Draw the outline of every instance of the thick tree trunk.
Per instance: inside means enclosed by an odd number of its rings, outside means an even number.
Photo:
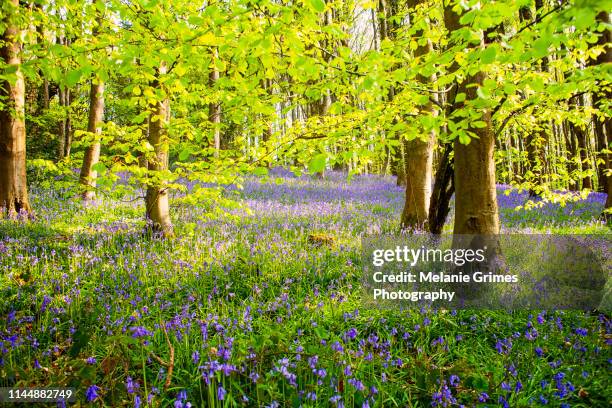
[[[401,229],[418,229],[427,227],[431,195],[434,135],[430,133],[426,135],[424,139],[417,138],[404,143],[404,162],[406,189],[404,208],[401,217]],[[431,51],[431,45],[427,43],[416,48],[414,55],[416,59]],[[427,87],[431,79],[418,75],[416,80]],[[423,107],[423,115],[432,114],[432,102]],[[417,0],[409,3],[409,7],[415,7],[421,2]],[[423,35],[420,29],[416,34],[417,39]]]
[[[148,169],[154,178],[147,187],[146,196],[146,218],[151,222],[153,230],[160,233],[164,236],[169,236],[173,235],[173,228],[169,212],[168,191],[164,182],[157,179],[158,173],[162,172],[168,169],[169,161],[169,143],[167,131],[167,124],[169,116],[169,99],[166,95],[163,100],[157,102],[151,116],[148,139],[149,143],[154,147],[154,157],[148,160]],[[158,77],[163,75],[168,71],[166,66],[163,62],[158,71]],[[153,87],[160,87],[159,78],[153,82]]]
[[[11,19],[11,15],[19,13],[19,0],[9,0],[14,13],[7,13],[3,21],[4,31],[0,38],[0,57],[4,64],[15,70],[14,74],[16,78],[15,82],[3,81],[0,85],[0,98],[3,102],[3,107],[0,113],[0,217],[6,214],[10,217],[20,214],[32,214],[28,196],[26,174],[26,144],[25,121],[25,84],[23,75],[20,69],[20,33],[18,28]]]
[[[101,126],[103,121],[104,109],[104,83],[99,78],[96,82],[92,81],[90,95],[90,103],[88,123],[88,131],[93,135],[94,139],[90,145],[86,148],[80,175],[80,182],[86,189],[83,194],[83,199],[87,201],[95,198],[95,190],[97,173],[92,167],[99,162],[101,146],[99,138],[102,129]]]
[[[487,110],[483,112],[481,120],[485,123],[485,127],[479,128],[471,127],[469,130],[477,135],[477,138],[472,138],[467,146],[455,140],[454,145],[455,215],[454,234],[486,234],[491,235],[500,233],[500,226],[496,190],[495,167],[494,157],[495,137],[491,123],[491,112]],[[480,72],[472,76],[467,76],[457,87],[457,93],[466,93],[466,101],[477,99],[477,87],[468,85],[481,85],[486,76]],[[461,28],[460,17],[452,9],[452,4],[444,8],[444,19],[447,29],[451,32]]]
[[[454,273],[462,272],[468,274],[484,270],[496,273],[503,267],[504,263],[498,236],[500,228],[496,189],[494,153],[495,145],[495,134],[492,129],[490,109],[479,109],[480,121],[484,122],[484,127],[470,125],[467,129],[476,136],[471,137],[467,145],[461,143],[457,137],[454,142],[455,222],[454,220],[452,247],[458,250],[485,250],[485,261],[478,263],[470,263],[462,267],[453,267]],[[453,102],[451,109],[455,112],[477,98],[477,88],[483,84],[486,76],[482,71],[472,75],[466,74],[464,78],[457,78],[456,91],[455,95],[462,93],[466,94],[465,102]],[[456,292],[459,302],[483,299],[489,288],[485,285],[479,285],[473,282],[457,285]],[[452,8],[452,2],[444,7],[444,21],[449,33],[461,29],[460,17]],[[486,33],[481,45],[487,41]],[[456,63],[450,70],[458,68]]]
[[[428,221],[429,206],[431,197],[432,177],[433,139],[428,135],[429,139],[425,141],[417,140],[410,141],[405,143],[405,182],[406,186],[405,195],[405,203],[401,218],[401,225],[403,229],[425,228]]]
[[[484,128],[474,128],[470,130],[477,134],[478,139],[472,139],[468,145],[464,145],[456,141],[454,145],[455,153],[455,213],[454,234],[498,234],[500,226],[496,192],[494,152],[494,136],[491,126],[490,112],[485,112],[482,118],[488,126]],[[466,88],[460,86],[469,98],[475,98],[475,88]],[[485,78],[482,74],[478,74],[474,79],[478,84]]]

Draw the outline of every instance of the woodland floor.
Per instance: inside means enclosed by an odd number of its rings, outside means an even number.
[[[0,317],[0,366],[0,385],[43,386],[52,384],[76,387],[80,404],[116,406],[192,406],[452,406],[607,406],[612,396],[610,380],[612,326],[608,316],[582,312],[545,311],[521,312],[419,310],[402,311],[362,309],[358,292],[361,276],[360,235],[396,231],[404,193],[390,177],[358,176],[348,183],[344,174],[330,173],[322,180],[294,176],[276,169],[269,180],[249,179],[240,193],[244,206],[219,212],[212,206],[174,208],[176,238],[167,241],[143,237],[142,203],[102,200],[95,206],[85,207],[78,201],[35,186],[31,200],[39,218],[31,223],[0,222]],[[503,232],[546,233],[609,233],[609,228],[598,221],[606,195],[593,193],[586,199],[563,206],[548,204],[536,210],[514,210],[527,200],[527,193],[507,193],[508,187],[498,186]],[[315,245],[308,240],[309,233],[331,235],[332,244]]]

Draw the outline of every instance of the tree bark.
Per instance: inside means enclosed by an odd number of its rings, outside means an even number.
[[[104,82],[99,78],[95,78],[91,81],[90,94],[90,101],[87,131],[93,136],[92,142],[85,150],[80,176],[80,183],[86,188],[82,196],[85,202],[95,198],[95,192],[97,173],[93,168],[99,161],[101,148],[100,138],[104,114]],[[97,13],[96,24],[92,32],[94,37],[98,35],[103,20],[102,13]]]
[[[66,106],[67,108],[66,127],[64,155],[66,157],[70,157],[73,135],[72,122],[72,118],[71,105],[75,98],[75,90],[67,90],[67,97]]]
[[[158,173],[167,171],[169,163],[169,143],[167,131],[167,124],[169,116],[169,98],[165,95],[164,98],[156,103],[150,119],[149,142],[154,148],[154,157],[148,160],[148,169],[153,178],[147,187],[146,196],[146,217],[151,223],[153,231],[158,232],[167,237],[173,235],[173,228],[169,212],[168,191],[165,182],[159,178],[164,177]],[[167,71],[167,66],[163,62],[158,70],[158,75],[152,85],[157,88],[161,87],[160,79]]]
[[[62,117],[58,125],[59,129],[58,142],[58,161],[64,160],[65,154],[66,126],[66,118]],[[66,90],[64,86],[60,85],[58,93],[59,103],[60,107],[65,108],[66,104]]]
[[[220,128],[219,126],[221,122],[221,107],[218,101],[209,103],[209,120],[213,127],[213,134],[214,154],[215,158],[219,156],[221,145],[221,139]],[[219,71],[215,68],[214,63],[215,59],[218,58],[218,52],[215,48],[213,52],[213,57],[211,66],[211,70],[209,74],[209,84],[213,89],[219,78]]]
[[[607,194],[607,198],[605,204],[603,217],[608,223],[612,223],[612,213],[608,212],[612,210],[612,177],[608,176],[606,179],[608,193]],[[612,165],[609,160],[608,162],[608,166]]]
[[[448,143],[446,146],[437,166],[430,204],[429,215],[429,231],[433,234],[440,234],[445,224],[450,208],[450,202],[455,190],[453,181],[454,175],[453,161],[450,156],[452,151],[452,144]]]
[[[21,63],[20,52],[20,30],[12,20],[11,15],[19,13],[19,0],[9,0],[10,7],[14,9],[13,13],[7,13],[2,24],[6,27],[0,38],[0,57],[4,63],[15,70],[15,82],[4,81],[0,86],[0,98],[3,102],[3,106],[0,112],[0,209],[0,216],[5,215],[12,217],[18,214],[31,215],[31,209],[27,190],[26,167],[25,100],[25,84],[23,74],[20,68]]]
[[[531,178],[523,177],[531,183],[529,190],[529,197],[532,198],[539,196],[533,184],[537,184],[541,185],[543,180],[541,175],[543,163],[540,151],[541,149],[540,142],[542,137],[545,137],[545,131],[536,131],[530,128],[527,132],[524,144],[527,152],[527,157],[526,170],[524,176],[531,171]],[[530,4],[519,8],[519,18],[522,24],[528,24],[534,21]],[[533,112],[535,117],[537,114],[537,110]]]
[[[590,169],[588,152],[587,148],[588,142],[588,131],[579,125],[577,125],[570,121],[569,123],[570,129],[570,133],[574,134],[576,144],[574,146],[577,151],[572,152],[575,159],[577,155],[579,161],[576,166],[576,170],[581,171]],[[592,183],[591,176],[582,177],[582,184],[579,180],[575,180],[577,189],[581,185],[583,189],[592,189]],[[581,107],[585,105],[582,97],[573,98],[575,107]]]
[[[426,135],[424,140],[419,138],[405,142],[404,157],[405,178],[406,184],[404,208],[401,217],[401,229],[418,229],[427,227],[431,195],[434,135],[431,133]],[[418,58],[430,52],[431,44],[418,45],[413,57]],[[418,75],[416,79],[420,83],[425,86],[430,83],[430,78]],[[422,108],[423,114],[432,114],[432,106],[431,102]],[[409,7],[415,8],[421,1],[417,0],[409,3]],[[416,34],[417,39],[423,35],[420,29]]]
[[[566,120],[562,124],[562,128],[563,136],[565,141],[567,158],[567,169],[570,176],[568,184],[568,190],[573,191],[579,191],[579,182],[573,179],[577,171],[582,170],[579,166],[577,155],[577,143],[575,139],[575,133],[572,131],[570,122]]]
[[[606,170],[610,168],[610,155],[601,153],[602,150],[611,148],[612,142],[612,121],[610,116],[606,116],[602,122],[595,115],[593,119],[595,135],[597,143],[598,157],[603,161],[597,165],[598,181],[599,190],[610,194],[611,190],[607,188],[609,184],[607,179]],[[598,34],[598,38],[597,45],[606,47],[604,52],[600,53],[596,59],[591,61],[590,66],[599,66],[612,63],[612,32],[607,27],[604,31]],[[609,87],[605,88],[600,91],[592,95],[593,106],[599,109],[601,103],[612,99],[612,92]],[[597,20],[602,23],[610,25],[610,15],[606,12],[602,12],[597,15]]]
[[[500,228],[496,189],[494,154],[495,138],[491,123],[491,111],[485,110],[481,119],[486,125],[482,128],[470,127],[470,131],[476,134],[477,138],[472,138],[467,145],[462,144],[456,139],[454,145],[455,211],[454,234],[484,234],[493,235],[499,233]],[[457,87],[457,93],[466,93],[466,103],[477,98],[476,87],[467,85],[474,84],[481,85],[485,78],[485,73],[479,72],[472,76],[468,75]],[[460,16],[452,10],[452,5],[447,5],[444,10],[444,21],[447,29],[452,32],[461,28]]]
[[[97,82],[92,81],[90,95],[90,104],[88,122],[88,132],[93,135],[94,139],[90,145],[86,148],[80,175],[80,182],[86,189],[83,193],[83,199],[86,201],[95,199],[95,191],[97,172],[92,168],[99,161],[101,148],[101,144],[99,138],[102,130],[101,126],[103,121],[104,109],[104,84],[102,80],[98,78]]]
[[[268,117],[268,122],[265,127],[262,137],[264,143],[268,142],[272,137],[273,131],[272,122]],[[272,86],[272,80],[268,78],[264,78],[262,81],[264,90],[265,89],[267,96],[271,99],[273,93]]]

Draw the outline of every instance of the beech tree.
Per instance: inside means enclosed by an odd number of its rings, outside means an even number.
[[[93,79],[91,83],[88,126],[87,131],[93,136],[93,140],[90,145],[86,148],[80,174],[80,182],[84,185],[86,189],[83,193],[84,200],[92,200],[95,196],[95,192],[97,173],[94,167],[98,162],[100,158],[101,144],[99,138],[102,130],[102,126],[104,111],[104,82],[100,79]]]
[[[3,3],[0,9],[4,17],[2,22],[3,30],[0,39],[0,56],[3,67],[3,80],[0,84],[0,205],[3,213],[11,217],[21,213],[30,214],[31,210],[28,195],[26,175],[26,149],[25,112],[25,85],[24,78],[21,68],[21,45],[20,41],[21,31],[19,27],[20,5],[18,0],[10,0]]]
[[[100,137],[102,130],[102,125],[104,114],[104,81],[99,77],[91,80],[89,100],[89,110],[87,131],[92,138],[91,142],[85,149],[83,161],[80,173],[80,182],[85,188],[83,195],[83,199],[87,201],[92,200],[95,196],[95,192],[97,173],[94,167],[99,161],[100,157],[101,147]],[[103,18],[99,11],[95,27],[92,31],[94,37],[98,34]]]
[[[167,72],[167,65],[163,61],[157,71],[156,79],[151,84],[152,88],[159,90],[162,98],[154,104],[149,123],[148,141],[154,147],[153,155],[147,159],[148,169],[151,173],[146,190],[146,218],[151,221],[154,231],[159,231],[165,236],[173,235],[173,228],[170,216],[168,197],[168,190],[164,181],[164,172],[168,170],[169,156],[169,141],[167,127],[170,111],[170,102],[163,85],[164,76]]]
[[[405,179],[406,183],[405,202],[401,217],[401,225],[403,229],[426,228],[428,221],[429,209],[432,190],[432,171],[433,149],[435,141],[433,132],[429,132],[424,136],[405,141],[404,146]],[[425,38],[426,41],[422,41],[423,35],[423,29],[418,29],[415,34],[420,40],[414,53],[414,58],[417,59],[432,51],[431,43]],[[419,73],[415,78],[425,89],[430,85],[431,79]],[[433,104],[428,101],[421,109],[423,115],[432,114]],[[409,1],[408,6],[413,9],[422,2],[418,0]],[[416,22],[413,15],[411,19],[411,24],[422,24],[422,22]]]
[[[455,195],[454,232],[487,234],[499,232],[496,181],[531,193],[524,206],[577,198],[608,184],[610,123],[609,34],[607,5],[593,0],[577,2],[507,1],[477,3],[380,0],[373,2],[306,0],[297,3],[230,1],[196,4],[187,1],[42,1],[22,14],[25,24],[14,24],[3,32],[3,79],[19,89],[19,73],[34,84],[48,83],[49,109],[27,109],[28,123],[34,124],[27,143],[45,151],[45,158],[57,158],[57,140],[63,141],[63,161],[44,164],[65,178],[74,176],[72,169],[82,167],[76,185],[87,200],[97,191],[113,198],[143,199],[145,218],[162,234],[172,235],[171,206],[228,199],[223,190],[229,183],[238,186],[246,174],[266,175],[270,167],[284,166],[299,174],[306,172],[324,177],[328,169],[341,169],[353,174],[393,172],[407,174],[404,207],[397,220],[401,227],[441,233]],[[7,97],[2,114],[12,111],[11,121],[3,121],[3,141],[19,121],[20,102]],[[70,93],[70,133],[56,127],[66,112],[66,96]],[[13,36],[10,29],[45,23],[29,36]],[[14,2],[3,3],[3,20],[17,21]],[[25,207],[22,199],[3,199],[14,213]],[[104,8],[104,30],[98,34],[99,17]],[[71,133],[76,141],[67,156]],[[0,177],[18,180],[3,170]],[[39,156],[30,166],[42,166]],[[23,40],[21,53],[13,47]]]
[[[457,138],[454,143],[454,153],[455,216],[453,232],[457,234],[498,234],[500,229],[496,186],[494,152],[495,144],[495,137],[492,127],[490,109],[475,107],[473,102],[478,98],[477,91],[479,85],[483,85],[486,73],[480,72],[470,73],[465,71],[464,78],[458,77],[454,99],[454,116],[468,115],[466,129],[472,136],[465,143],[461,138]],[[448,4],[444,9],[444,22],[447,29],[451,33],[451,40],[459,38],[459,32],[463,27],[461,20],[461,5]],[[486,47],[486,38],[483,33],[478,47]],[[455,73],[459,68],[455,63],[454,67]]]

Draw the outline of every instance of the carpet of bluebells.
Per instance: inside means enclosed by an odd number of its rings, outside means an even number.
[[[69,386],[77,388],[79,406],[227,407],[231,406],[268,407],[403,407],[500,406],[605,407],[612,401],[611,368],[612,325],[608,316],[595,312],[533,311],[373,310],[360,307],[360,235],[396,231],[404,193],[390,177],[358,176],[349,181],[341,173],[328,173],[322,181],[277,170],[270,179],[248,179],[241,192],[243,204],[215,217],[208,208],[179,206],[173,213],[177,238],[164,240],[143,236],[142,203],[101,199],[96,206],[84,206],[76,199],[63,197],[50,190],[33,188],[32,198],[38,219],[29,223],[0,222],[0,386]],[[528,199],[526,193],[509,192],[507,185],[498,187],[504,232],[607,233],[609,228],[597,221],[606,196],[594,193],[587,198],[564,206],[549,204],[533,210],[514,210]],[[333,237],[322,243],[308,239],[313,233]]]

